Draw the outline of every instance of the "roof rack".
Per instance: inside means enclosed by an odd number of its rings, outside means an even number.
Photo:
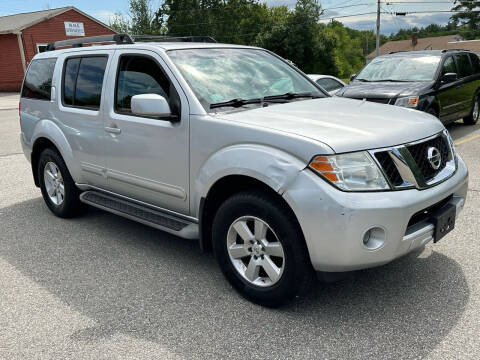
[[[102,43],[113,42],[118,45],[123,44],[132,44],[136,41],[150,41],[175,42],[193,42],[212,43],[216,43],[215,39],[209,36],[191,36],[173,37],[167,36],[145,35],[114,34],[113,34],[111,35],[104,35],[80,38],[58,41],[50,43],[47,46],[46,51],[52,51],[57,49],[57,48],[70,46],[75,47],[81,47],[85,44]]]
[[[469,51],[471,50],[463,49],[444,49],[443,48],[442,53],[445,53],[451,51]]]
[[[73,39],[69,40],[65,40],[53,42],[47,45],[46,51],[51,51],[55,50],[60,47],[72,46],[73,47],[81,47],[85,44],[113,42],[117,44],[132,44],[134,43],[131,37],[127,34],[114,34],[110,35],[104,35]]]
[[[191,42],[212,43],[218,43],[215,39],[209,36],[175,36],[143,35],[131,35],[135,41],[149,41],[151,40],[165,42]]]

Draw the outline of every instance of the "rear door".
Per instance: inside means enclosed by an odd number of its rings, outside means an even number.
[[[63,66],[60,84],[60,96],[58,96],[58,107],[55,111],[55,117],[59,119],[64,133],[81,170],[81,179],[75,179],[79,182],[103,188],[106,182],[105,173],[105,152],[103,122],[103,109],[105,101],[105,75],[113,54],[113,50],[98,50],[94,53],[88,50],[83,53],[73,52],[62,55],[60,62]]]
[[[460,82],[457,87],[459,91],[458,95],[459,97],[458,118],[463,117],[469,114],[471,110],[473,98],[476,90],[476,86],[472,67],[468,53],[462,53],[455,56]]]

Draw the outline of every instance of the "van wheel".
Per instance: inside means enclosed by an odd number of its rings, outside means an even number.
[[[77,215],[80,211],[84,209],[84,204],[80,202],[79,198],[80,192],[76,186],[69,172],[63,159],[59,153],[52,149],[45,149],[40,155],[38,166],[38,177],[43,198],[49,209],[57,216],[63,218],[68,218]]]
[[[213,245],[214,253],[222,271],[233,287],[249,300],[261,305],[274,307],[287,303],[298,294],[306,290],[313,277],[313,272],[303,236],[298,224],[291,211],[280,201],[273,196],[259,191],[247,191],[232,196],[221,205],[215,217],[213,225]]]
[[[477,95],[475,98],[472,109],[470,115],[464,118],[463,121],[465,125],[475,125],[478,121],[479,116],[480,112],[480,97]]]

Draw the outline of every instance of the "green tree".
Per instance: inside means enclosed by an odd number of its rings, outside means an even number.
[[[160,30],[155,22],[154,23],[155,16],[154,12],[152,8],[151,0],[129,0],[129,6],[130,28],[131,33],[139,35],[144,34],[158,34]]]
[[[272,20],[273,25],[256,37],[256,44],[266,48],[275,52],[283,57],[292,61],[300,68],[304,71],[312,73],[320,73],[335,74],[338,72],[337,65],[335,61],[334,50],[337,39],[328,32],[324,31],[325,26],[319,23],[320,16],[323,12],[319,3],[315,0],[298,0],[293,10],[283,9],[278,11],[276,15],[281,15],[281,18]],[[270,10],[270,14],[275,13]]]
[[[109,27],[120,33],[129,33],[130,31],[130,25],[128,19],[125,18],[120,12],[116,12],[109,22]]]
[[[466,26],[471,30],[478,30],[480,26],[480,12],[477,10],[480,6],[480,1],[462,0],[455,0],[454,3],[455,5],[452,9],[452,11],[458,11],[458,13],[451,16],[452,20]]]

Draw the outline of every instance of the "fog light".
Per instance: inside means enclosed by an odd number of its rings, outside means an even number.
[[[385,230],[379,227],[375,227],[370,229],[366,232],[365,233],[363,237],[363,244],[366,248],[370,250],[374,250],[378,249],[384,245],[386,239],[386,235]]]

